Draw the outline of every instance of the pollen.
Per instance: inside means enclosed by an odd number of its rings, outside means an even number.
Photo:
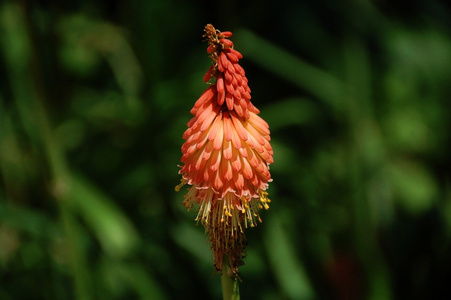
[[[272,202],[271,201],[268,197],[267,199],[268,193],[269,192],[264,191],[260,191],[260,200],[262,203],[264,208],[267,210],[269,209],[269,207],[268,203]]]
[[[176,185],[175,187],[175,191],[178,192],[179,192],[182,187],[186,184],[186,180],[182,178],[180,181],[181,181],[180,184]]]

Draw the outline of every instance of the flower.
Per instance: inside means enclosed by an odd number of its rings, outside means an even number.
[[[243,264],[245,253],[245,241],[244,228],[256,226],[261,220],[259,214],[261,208],[269,209],[267,194],[268,183],[272,181],[268,166],[273,162],[273,152],[270,142],[270,133],[268,124],[258,115],[259,111],[251,102],[251,92],[245,72],[238,62],[243,56],[233,48],[233,42],[228,38],[232,37],[232,32],[221,32],[209,24],[205,28],[205,37],[209,44],[207,51],[214,62],[203,78],[206,83],[216,78],[195,103],[191,111],[194,116],[188,123],[188,128],[183,135],[184,143],[181,149],[183,154],[181,158],[182,165],[179,172],[182,176],[181,184],[176,187],[177,192],[185,183],[191,186],[183,201],[188,210],[198,205],[198,214],[196,220],[201,222],[209,235],[211,246],[214,256],[214,265],[218,272],[222,270],[224,257],[228,257],[228,262],[232,271],[231,276],[237,276],[239,266]]]

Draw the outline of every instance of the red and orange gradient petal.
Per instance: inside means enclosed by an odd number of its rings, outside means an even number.
[[[273,162],[273,152],[270,142],[270,133],[268,124],[258,115],[259,111],[251,102],[251,93],[245,73],[238,61],[244,56],[233,48],[233,42],[228,39],[233,33],[217,31],[210,23],[205,29],[205,35],[209,44],[207,51],[213,61],[213,65],[208,70],[204,77],[205,82],[216,79],[198,99],[191,110],[193,117],[188,123],[188,128],[183,135],[185,142],[182,147],[181,169],[182,181],[176,190],[187,184],[191,186],[182,203],[189,209],[196,205],[199,209],[196,220],[200,221],[209,233],[211,245],[215,258],[215,268],[222,271],[223,259],[226,255],[232,269],[236,275],[244,257],[245,239],[243,228],[256,226],[258,221],[262,222],[258,213],[261,208],[269,209],[267,194],[268,183],[272,181],[268,166]]]

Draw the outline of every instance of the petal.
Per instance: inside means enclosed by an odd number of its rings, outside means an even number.
[[[222,171],[222,175],[225,181],[229,181],[232,180],[233,176],[233,172],[232,167],[230,163],[230,161],[224,160],[223,159],[221,166]]]
[[[236,171],[240,171],[241,169],[241,161],[239,153],[237,150],[234,150],[232,153],[232,157],[231,162],[232,168]]]
[[[222,186],[223,188],[223,184],[222,175],[221,177],[220,172],[216,172],[214,176],[213,184],[213,188],[217,191],[221,190]]]
[[[225,77],[225,79],[226,81],[230,83],[231,83],[234,77],[232,73],[228,70],[227,70],[223,73]]]
[[[216,83],[218,93],[217,98],[218,104],[221,105],[223,104],[225,99],[225,95],[224,80],[222,75],[218,76]]]
[[[249,122],[245,121],[243,125],[244,127],[260,145],[264,146],[266,141],[261,134],[261,133],[256,130]]]
[[[248,110],[256,114],[259,114],[260,112],[249,100],[248,106]]]
[[[223,52],[221,52],[218,60],[218,64],[220,62],[224,68],[224,69],[228,69],[228,67],[230,63],[225,53]],[[222,70],[221,72],[223,72]]]
[[[224,139],[223,142],[223,156],[225,160],[230,160],[232,157],[232,144],[231,142]]]
[[[231,130],[232,134],[232,144],[234,148],[238,149],[242,148],[242,143],[240,137],[239,138],[238,134],[234,128],[233,126]]]
[[[207,71],[203,78],[204,82],[206,82],[210,81],[210,80],[212,77],[214,69],[214,68],[213,64]]]
[[[212,173],[209,168],[205,168],[203,174],[203,181],[208,182],[210,180]],[[200,174],[202,174],[201,172]]]
[[[252,178],[253,174],[252,168],[246,158],[242,158],[243,170],[243,175],[245,179],[249,179]]]
[[[233,131],[232,128],[232,123],[230,119],[229,114],[226,112],[224,112],[223,117],[223,124],[224,136],[225,140],[230,141],[232,140]]]
[[[241,190],[244,186],[244,178],[242,174],[238,172],[235,172],[233,175],[233,180],[235,184],[235,186],[237,190]]]
[[[234,73],[237,73],[244,77],[245,76],[245,72],[243,68],[237,63],[234,63],[233,65]],[[231,69],[230,66],[227,66],[227,68]]]
[[[260,181],[257,175],[255,173],[254,175],[250,180],[251,185],[255,187],[259,187],[260,185]]]
[[[266,121],[265,121],[255,113],[250,113],[250,117],[248,121],[252,124],[252,126],[264,135],[268,135],[270,134],[269,127]]]
[[[228,47],[233,47],[233,42],[231,40],[227,39],[219,39],[220,42],[224,45]]]
[[[203,151],[199,151],[198,157],[197,158],[195,162],[195,166],[194,166],[196,171],[198,171],[205,166],[205,164],[207,160],[203,158]]]
[[[229,61],[227,61],[227,65],[225,65],[228,70],[232,73],[235,73],[236,71],[236,66],[238,66],[240,65],[236,63],[232,63]]]
[[[198,109],[203,106],[203,105],[214,97],[215,91],[214,85],[211,86],[205,90],[199,98],[194,105],[194,106],[191,111],[192,114],[195,115]]]
[[[250,149],[246,149],[249,151],[247,151],[248,155],[247,159],[251,166],[255,169],[257,169],[262,162],[262,161],[261,157],[255,154],[253,150],[252,152]]]
[[[223,31],[225,32],[221,32],[221,34],[219,34],[227,38],[231,37],[233,35],[232,32],[228,31]]]
[[[233,108],[234,98],[233,94],[227,94],[226,99],[227,108],[230,110],[234,109]]]
[[[247,132],[241,123],[241,122],[237,116],[232,112],[230,115],[235,129],[238,135],[243,141],[247,141],[248,137]]]
[[[222,143],[224,135],[223,130],[223,124],[222,119],[219,123],[218,130],[216,134],[214,139],[214,143],[213,146],[214,150],[220,150],[222,147]]]
[[[239,149],[239,153],[240,153],[242,157],[248,157],[248,153],[246,149],[247,148],[241,148]]]
[[[235,87],[234,89],[233,84],[230,83],[232,82],[226,81],[225,83],[225,87],[228,93],[232,94],[233,95],[235,91]]]
[[[221,125],[221,112],[215,119],[208,132],[208,136],[207,136],[210,141],[214,140],[215,138],[216,137]]]
[[[230,61],[234,62],[238,62],[239,58],[234,53],[230,51],[226,51],[226,54]]]
[[[236,88],[240,85],[238,85],[238,81],[234,75],[232,79],[230,82],[233,86],[235,88]]]
[[[201,117],[199,117],[199,121],[203,123],[202,124],[200,130],[200,131],[204,131],[210,126],[212,122],[216,117],[218,115],[218,111],[220,111],[216,108],[207,114],[203,120]]]
[[[228,50],[230,50],[230,53],[232,53],[238,57],[239,59],[243,58],[242,54],[236,50],[232,48]]]
[[[221,151],[214,151],[212,154],[212,155],[209,162],[209,168],[206,169],[210,169],[212,171],[217,171],[219,167],[221,160]]]
[[[218,71],[222,73],[224,72],[225,68],[226,65],[223,65],[222,61],[218,59],[217,61]]]
[[[239,117],[244,118],[245,113],[243,109],[239,104],[235,104],[234,106],[234,110]]]
[[[204,160],[208,160],[211,156],[212,153],[214,149],[213,143],[212,142],[208,142],[206,145],[206,148],[205,146],[203,154],[202,156]]]
[[[239,100],[240,98],[241,100],[241,94],[239,90],[237,89],[235,89],[234,92],[234,97]]]

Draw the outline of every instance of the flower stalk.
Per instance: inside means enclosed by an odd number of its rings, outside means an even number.
[[[232,278],[234,277],[227,273],[232,272],[232,271],[227,263],[224,263],[221,278],[222,290],[223,296],[223,300],[240,300],[238,278]],[[223,261],[227,261],[227,256],[226,258],[225,256]]]

